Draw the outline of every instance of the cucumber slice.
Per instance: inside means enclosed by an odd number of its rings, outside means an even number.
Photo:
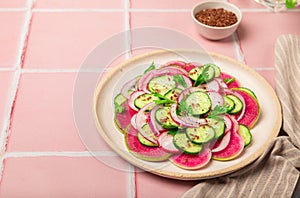
[[[160,99],[152,94],[144,93],[146,94],[143,94],[137,97],[134,101],[134,105],[138,108],[140,109],[146,105],[154,101],[154,100],[158,100]]]
[[[137,135],[138,141],[142,144],[146,146],[155,147],[153,146],[158,146],[158,145],[152,142],[145,138],[142,134],[138,132]],[[149,125],[147,124],[146,124],[142,126],[142,128],[147,135],[149,135],[149,137],[154,137],[156,138],[155,134],[152,131]]]
[[[193,80],[194,81],[196,81],[201,73],[202,71],[200,68],[202,67],[196,67],[192,69],[191,69],[188,74],[189,78]]]
[[[228,112],[231,114],[235,114],[241,111],[243,107],[243,103],[242,102],[237,96],[229,94],[230,95],[226,95],[226,97],[231,98],[229,99],[233,100],[234,104],[234,108],[230,111]]]
[[[173,101],[176,102],[179,95],[182,91],[182,89],[176,88],[174,89],[172,89],[167,92],[164,96],[168,99]]]
[[[215,135],[215,131],[212,126],[206,125],[201,126],[196,128],[187,128],[186,130],[186,134],[187,136],[193,143],[200,144],[208,142],[213,139],[214,139]]]
[[[225,128],[226,128],[224,120],[220,119],[220,120],[209,118],[207,120],[209,125],[215,130],[215,138],[218,139],[223,136],[225,132]]]
[[[142,135],[140,134],[142,133],[137,133],[137,138],[140,143],[146,146],[153,147],[157,147],[158,145],[148,140]]]
[[[191,154],[196,154],[202,151],[202,145],[200,144],[196,144],[191,141],[186,135],[186,133],[180,132],[179,132],[174,135],[173,142],[175,146],[176,147],[180,150],[186,153]]]
[[[228,108],[228,112],[232,111],[235,107],[235,103],[234,102],[230,97],[226,96],[224,96],[224,103],[227,108]]]
[[[217,65],[210,63],[211,64],[206,64],[202,66],[209,66],[213,67],[214,71],[214,77],[220,77],[221,73],[221,71],[220,67],[217,66]]]
[[[188,95],[185,101],[186,101],[186,103],[187,107],[191,106],[192,112],[190,112],[194,115],[201,115],[206,113],[210,111],[212,103],[211,104],[211,100],[208,94],[204,92],[200,91],[196,91]]]
[[[156,120],[163,128],[168,129],[176,129],[178,126],[173,120],[170,115],[170,107],[162,107],[164,108],[159,108],[155,113],[155,118]]]
[[[150,80],[148,84],[148,89],[153,93],[157,93],[161,95],[165,95],[168,91],[175,88],[176,87],[176,83],[173,79],[173,76],[165,75],[161,76],[155,77]]]
[[[124,103],[126,100],[127,102],[127,98],[125,97],[120,93],[116,96],[115,95],[114,102],[114,103],[120,105]]]
[[[244,141],[244,147],[248,146],[251,143],[252,139],[252,135],[248,127],[242,124],[239,124],[238,132],[241,136]]]

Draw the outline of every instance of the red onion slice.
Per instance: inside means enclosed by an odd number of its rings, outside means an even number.
[[[135,99],[140,96],[146,93],[142,91],[136,91],[132,93],[129,98],[128,104],[130,108],[136,111],[140,111],[139,110],[134,104]]]
[[[191,117],[186,117],[178,116],[176,112],[177,108],[177,104],[172,104],[170,108],[170,113],[171,117],[175,123],[182,127],[186,127],[195,128],[205,124],[207,124],[207,120],[205,119],[198,118],[190,116]]]
[[[199,91],[205,91],[203,88],[199,87],[190,87],[182,91],[178,97],[178,103],[180,103],[180,101],[186,98],[186,96],[194,92]]]
[[[233,126],[231,119],[231,117],[230,119],[228,115],[224,115],[223,118],[226,128],[225,131],[226,132],[230,131],[232,128],[232,124]]]
[[[222,138],[222,139],[218,145],[211,150],[213,152],[218,152],[224,150],[228,145],[230,141],[231,133],[231,131],[228,131]]]
[[[136,84],[137,80],[135,77],[134,79],[130,80],[124,84],[122,88],[121,89],[121,94],[128,99],[129,99],[130,95],[128,92],[130,90],[134,88]]]
[[[151,129],[155,135],[159,135],[161,131],[163,131],[165,130],[161,127],[162,126],[158,124],[155,117],[155,113],[158,109],[162,107],[161,105],[158,105],[154,107],[150,112],[150,116],[149,125]]]

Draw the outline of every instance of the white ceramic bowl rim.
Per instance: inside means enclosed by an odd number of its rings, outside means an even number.
[[[204,1],[197,4],[193,7],[191,12],[193,20],[198,24],[205,27],[213,29],[226,29],[234,27],[239,25],[240,22],[242,18],[242,14],[239,8],[233,4],[228,2],[222,1],[206,0],[208,1]],[[210,26],[203,23],[202,23],[195,18],[195,9],[202,5],[208,4],[212,3],[221,5],[214,8],[224,8],[225,10],[229,10],[223,7],[225,6],[222,5],[226,5],[232,8],[234,9],[229,11],[234,12],[237,17],[238,21],[235,23],[229,26],[221,27]]]

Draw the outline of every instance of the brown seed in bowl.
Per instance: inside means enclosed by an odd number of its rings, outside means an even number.
[[[211,9],[206,9],[202,10],[197,13],[196,12],[195,18],[200,22],[206,25],[217,27],[224,27],[229,26],[235,24],[238,20],[236,14],[230,11],[226,10],[222,8],[213,8]]]

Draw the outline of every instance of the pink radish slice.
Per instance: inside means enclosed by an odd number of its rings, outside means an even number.
[[[159,147],[160,146],[161,146],[163,150],[164,150],[171,153],[177,153],[182,152],[176,148],[173,143],[173,135],[168,134],[168,132],[164,132],[163,134],[162,132],[158,138]]]
[[[223,117],[226,128],[225,131],[226,132],[230,131],[232,127],[232,122],[228,115],[224,115]]]
[[[222,138],[221,140],[216,142],[212,150],[210,151],[214,152],[218,152],[224,150],[228,145],[230,141],[231,133],[229,130]]]
[[[130,94],[127,92],[130,90],[136,85],[137,79],[135,78],[125,83],[121,89],[121,94],[128,99],[130,98]]]
[[[224,100],[223,96],[219,93],[214,91],[208,91],[207,93],[209,96],[211,100],[212,105],[212,109],[216,106],[218,105],[221,106],[224,104]]]
[[[145,118],[146,113],[147,115],[146,111],[152,108],[156,105],[155,102],[152,102],[146,105],[138,111],[137,115],[136,116],[136,123],[137,129],[143,137],[144,137],[148,140],[156,144],[157,144],[157,139],[154,133],[153,131],[152,134],[147,133],[143,128],[144,125],[147,124],[147,119],[148,117]]]
[[[155,135],[159,135],[161,131],[165,131],[164,130],[161,126],[161,125],[158,124],[155,118],[155,112],[161,107],[163,106],[158,105],[154,107],[150,112],[150,116],[149,125],[151,129],[154,133]]]
[[[220,84],[217,82],[219,81],[213,80],[207,83],[206,84],[206,90],[208,91],[212,91],[219,92],[220,90]]]
[[[134,92],[130,95],[130,96],[128,104],[130,108],[136,111],[140,111],[139,110],[134,104],[135,99],[140,96],[146,93],[143,91],[136,91]]]

